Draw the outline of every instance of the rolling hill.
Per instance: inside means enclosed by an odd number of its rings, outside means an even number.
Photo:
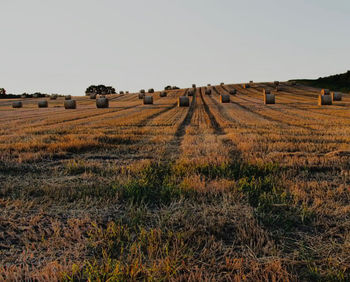
[[[336,91],[346,92],[350,92],[350,70],[345,73],[333,75],[326,77],[321,77],[317,79],[303,79],[293,80],[305,85],[321,88],[327,88]]]

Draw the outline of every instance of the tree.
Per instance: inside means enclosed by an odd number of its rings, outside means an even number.
[[[115,88],[111,87],[112,86],[98,85],[92,85],[88,87],[85,92],[87,94],[85,95],[94,94],[114,94],[116,93]]]

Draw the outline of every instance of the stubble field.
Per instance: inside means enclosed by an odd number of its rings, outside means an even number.
[[[49,109],[37,109],[37,99],[25,99],[23,109],[11,109],[11,100],[0,100],[0,279],[79,280],[123,281],[128,280],[183,280],[262,281],[327,280],[340,281],[350,279],[350,95],[344,94],[343,100],[330,106],[317,106],[318,89],[299,85],[281,84],[281,89],[277,94],[272,83],[254,83],[251,88],[244,89],[239,85],[212,86],[212,95],[205,95],[204,88],[197,88],[194,96],[190,98],[190,107],[177,107],[177,98],[187,93],[187,89],[171,90],[166,97],[160,97],[158,92],[154,93],[154,105],[143,105],[136,94],[111,95],[109,109],[96,109],[94,100],[77,96],[77,110],[64,110],[62,98],[49,102]],[[271,89],[276,95],[276,105],[263,105],[262,88]],[[227,94],[233,88],[237,89],[237,95],[230,95],[231,102],[226,104],[219,103],[219,94]]]

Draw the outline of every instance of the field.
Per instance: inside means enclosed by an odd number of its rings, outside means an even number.
[[[136,94],[111,95],[109,109],[96,109],[94,100],[83,97],[76,97],[78,109],[65,111],[62,98],[49,102],[49,109],[37,109],[37,99],[26,99],[22,109],[11,109],[11,100],[0,100],[0,279],[77,280],[123,281],[128,280],[156,280],[289,281],[349,280],[350,274],[350,95],[344,94],[343,100],[330,106],[317,106],[318,89],[305,86],[282,83],[274,105],[263,105],[262,88],[271,89],[275,94],[273,83],[254,83],[251,88],[244,89],[239,85],[214,86],[212,95],[205,95],[204,88],[198,88],[188,107],[177,108],[177,97],[186,94],[187,89],[168,91],[168,97],[161,98],[158,92],[154,93],[154,105],[143,105]],[[228,93],[231,88],[237,89],[237,96],[231,95],[231,104],[220,104],[219,95]]]

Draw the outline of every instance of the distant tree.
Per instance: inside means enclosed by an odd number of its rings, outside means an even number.
[[[0,95],[6,95],[6,90],[4,88],[0,88]]]
[[[116,94],[116,92],[115,88],[114,88],[111,86],[107,86],[107,94]]]
[[[92,85],[88,87],[85,92],[87,94],[85,95],[94,94],[114,94],[116,93],[115,88],[111,87],[112,86],[98,85]]]

